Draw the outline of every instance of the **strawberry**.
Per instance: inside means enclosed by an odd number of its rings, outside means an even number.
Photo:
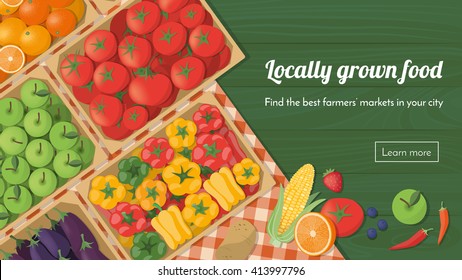
[[[327,169],[323,176],[323,182],[326,187],[332,191],[337,193],[342,191],[343,187],[343,180],[342,175],[340,172],[336,171],[333,169]]]

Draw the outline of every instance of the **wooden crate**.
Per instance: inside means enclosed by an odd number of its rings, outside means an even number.
[[[130,157],[135,149],[142,147],[146,139],[152,137],[166,137],[165,132],[165,128],[175,119],[179,117],[191,120],[193,115],[202,104],[210,104],[217,107],[223,116],[229,129],[235,133],[241,147],[245,154],[261,167],[260,189],[254,195],[249,196],[229,212],[196,236],[182,245],[176,250],[169,250],[163,259],[171,259],[187,250],[194,243],[204,236],[209,234],[230,217],[234,216],[255,199],[261,196],[275,185],[276,182],[267,168],[249,145],[224,109],[211,93],[198,93],[198,98],[190,102],[178,112],[173,113],[167,118],[162,121],[157,121],[157,125],[147,133],[144,137],[125,149],[120,151],[118,155],[110,161],[97,172],[95,176],[103,176],[112,174],[117,176],[118,170],[118,162],[122,159]],[[116,240],[117,232],[111,227],[107,218],[108,212],[92,204],[88,199],[88,194],[90,189],[91,177],[77,186],[77,190],[88,204],[91,211],[97,213],[97,219],[102,220],[110,238]],[[124,252],[126,258],[130,259],[129,249],[124,248],[118,243],[119,248]]]
[[[52,220],[57,220],[59,216],[57,210],[64,212],[69,212],[74,214],[79,217],[90,230],[96,239],[100,250],[108,259],[117,260],[122,259],[122,256],[115,246],[111,244],[98,224],[89,214],[83,204],[79,200],[74,192],[68,191],[63,196],[56,200],[49,203],[47,207],[42,210],[36,215],[25,223],[20,231],[17,231],[14,235],[15,238],[22,239],[30,239],[28,232],[28,229],[51,228],[51,224],[49,220],[45,215],[48,215]],[[5,251],[11,253],[15,253],[16,241],[10,237],[9,237],[0,240],[0,248]]]
[[[47,62],[50,69],[56,78],[62,89],[76,105],[78,109],[85,117],[88,121],[91,127],[96,133],[101,141],[111,154],[113,153],[137,138],[143,131],[154,123],[168,114],[182,103],[201,90],[202,90],[245,58],[244,54],[239,48],[236,43],[216,16],[208,4],[203,0],[202,4],[207,11],[212,15],[215,27],[219,28],[225,36],[227,43],[231,50],[231,60],[228,66],[206,79],[195,89],[187,91],[181,90],[178,95],[177,100],[169,107],[162,110],[161,114],[151,121],[147,123],[145,127],[135,132],[124,140],[118,141],[107,138],[102,132],[100,127],[91,120],[89,112],[89,105],[81,103],[76,99],[72,93],[72,87],[66,84],[59,73],[59,65],[66,55],[70,54],[74,54],[78,51],[83,54],[83,48],[85,37],[80,38],[77,42],[67,46],[60,51]],[[102,29],[109,30],[111,21],[114,15],[120,11],[128,8],[141,1],[139,0],[129,0],[114,11],[100,23],[92,27],[88,32]]]
[[[107,156],[99,146],[98,142],[94,136],[83,123],[79,115],[79,113],[74,110],[67,99],[58,89],[50,77],[42,67],[38,67],[26,76],[23,76],[15,82],[15,86],[8,89],[0,94],[0,99],[11,97],[20,98],[20,89],[24,82],[30,79],[39,79],[47,84],[52,94],[55,94],[59,96],[66,107],[70,110],[73,119],[72,122],[76,127],[81,135],[83,135],[89,138],[95,146],[95,153],[93,163],[87,168],[81,171],[78,175],[71,179],[64,185],[56,189],[54,193],[49,196],[42,199],[38,204],[34,206],[26,212],[20,215],[16,220],[12,222],[0,231],[0,236],[12,234],[19,226],[31,213],[35,213],[42,206],[47,203],[47,198],[51,198],[62,191],[64,189],[72,188],[77,182],[83,174],[95,169],[96,166],[105,160]]]

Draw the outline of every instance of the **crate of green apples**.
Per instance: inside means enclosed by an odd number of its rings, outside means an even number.
[[[77,175],[86,170],[91,170],[95,163],[100,162],[107,156],[100,149],[95,150],[96,142],[80,120],[70,109],[69,103],[57,93],[58,92],[41,69],[37,69],[27,76],[19,80],[15,86],[0,95],[0,230],[16,220],[31,209],[45,198],[53,195],[57,189],[68,184],[72,185]]]

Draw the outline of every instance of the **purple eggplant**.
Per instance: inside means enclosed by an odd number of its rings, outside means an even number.
[[[79,259],[107,259],[99,250],[98,244],[94,236],[89,229],[82,220],[72,213],[60,214],[61,218],[56,226],[61,228],[69,241],[71,248],[75,255]]]
[[[30,252],[30,245],[31,245],[29,240],[19,239],[18,239],[13,236],[10,237],[16,241],[16,253],[22,258],[26,260],[30,260],[31,259]]]
[[[68,256],[70,251],[70,244],[68,240],[62,235],[52,230],[43,228],[37,233],[37,239],[49,252],[55,259],[59,259]]]
[[[46,248],[42,243],[38,242],[38,243],[32,245],[30,248],[31,259],[34,260],[54,260],[58,259],[54,257]]]
[[[0,250],[0,252],[2,255],[2,260],[23,260],[25,259],[16,253],[14,254],[8,253],[2,250]]]

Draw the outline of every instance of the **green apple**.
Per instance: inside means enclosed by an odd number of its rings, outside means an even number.
[[[5,193],[3,199],[4,204],[8,211],[15,214],[20,214],[25,212],[32,207],[32,196],[30,192],[25,186],[15,185],[8,188]]]
[[[32,109],[25,115],[24,120],[24,128],[27,133],[32,137],[39,138],[45,136],[50,130],[53,124],[52,117],[46,110],[38,108],[40,109]]]
[[[50,94],[48,102],[47,102],[40,108],[47,110],[52,106],[54,105],[63,104],[63,103],[59,96],[55,94]]]
[[[1,148],[0,149],[0,166],[2,165],[5,158],[5,154]],[[1,140],[1,136],[0,134],[0,138]]]
[[[2,197],[5,191],[6,187],[7,186],[5,181],[4,181],[2,177],[0,177],[0,197]]]
[[[419,191],[412,189],[405,189],[398,193],[395,197],[392,203],[392,210],[393,214],[398,221],[404,224],[409,225],[413,225],[417,224],[423,220],[426,215],[427,211],[427,203],[425,198]]]
[[[81,170],[82,166],[82,162],[80,157],[78,153],[72,150],[65,150],[57,153],[53,161],[53,167],[55,171],[58,176],[66,179],[71,178],[77,175]]]
[[[51,128],[49,136],[51,144],[58,150],[66,150],[71,148],[77,143],[79,136],[78,131],[74,124],[67,122],[58,122]]]
[[[4,130],[0,136],[0,141],[1,149],[6,153],[10,155],[18,155],[24,151],[28,143],[28,137],[26,133],[22,128],[15,126],[9,127]]]
[[[90,166],[93,161],[95,152],[95,147],[92,141],[88,138],[84,136],[80,136],[78,142],[71,148],[80,155],[82,162],[82,169],[85,169]]]
[[[45,168],[39,168],[32,172],[29,178],[29,187],[33,194],[40,197],[44,197],[50,195],[56,190],[58,182],[57,176],[52,170]]]
[[[51,163],[55,154],[54,149],[50,142],[46,140],[42,139],[35,139],[30,142],[27,147],[25,151],[25,157],[26,159],[32,167],[40,168],[45,166]]]
[[[5,98],[0,100],[0,124],[7,127],[16,125],[23,119],[24,113],[24,107],[23,103],[19,100],[15,98]]]
[[[47,111],[49,112],[53,119],[53,122],[56,123],[66,121],[64,122],[69,122],[73,119],[71,113],[67,107],[62,103],[58,104],[56,104],[48,107]]]
[[[2,176],[6,182],[12,185],[21,184],[27,181],[29,177],[30,173],[30,166],[24,158],[16,156],[12,156],[5,159],[2,165]]]
[[[44,105],[49,99],[50,92],[48,87],[43,81],[35,79],[30,79],[22,85],[20,92],[22,100],[26,106],[32,109],[34,108],[38,108]]]
[[[0,229],[4,228],[8,223],[9,219],[11,215],[10,214],[4,205],[0,204]]]

